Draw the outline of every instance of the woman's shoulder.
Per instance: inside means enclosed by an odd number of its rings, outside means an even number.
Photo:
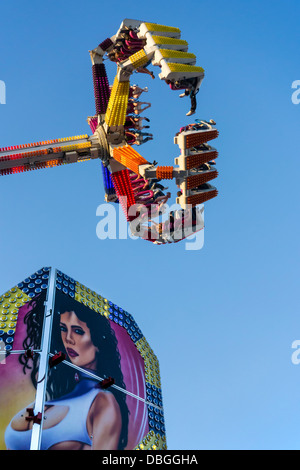
[[[106,428],[108,433],[116,430],[120,431],[121,427],[122,420],[120,408],[118,404],[117,400],[112,392],[100,390],[96,396],[90,408],[87,421],[88,425],[88,429],[92,429],[96,426],[97,427],[100,423]]]
[[[107,410],[115,411],[116,413],[120,411],[118,403],[113,393],[107,390],[99,390],[99,393],[96,395],[94,400],[92,406],[95,412],[104,412]]]

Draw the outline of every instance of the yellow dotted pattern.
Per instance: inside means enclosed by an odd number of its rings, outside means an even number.
[[[184,64],[172,63],[168,63],[168,66],[171,71],[172,72],[176,72],[199,73],[204,73],[204,69],[201,67],[196,66],[192,66]]]
[[[15,330],[16,326],[19,308],[23,306],[26,303],[32,299],[29,297],[18,288],[14,287],[8,291],[0,297],[0,329],[6,332],[9,330]]]
[[[181,45],[188,45],[188,42],[184,40],[173,38],[161,36],[153,35],[152,37],[156,44],[158,45],[163,44]]]
[[[86,134],[84,135],[79,135],[70,137],[62,138],[55,139],[38,142],[27,144],[18,145],[13,147],[4,148],[0,149],[0,152],[6,151],[19,150],[41,146],[49,145],[59,143],[76,140],[87,139],[88,135]]]
[[[81,135],[70,137],[57,139],[57,142],[63,142],[76,140],[87,139],[88,137],[87,133],[86,135]],[[47,144],[49,143],[47,142],[44,142]],[[50,143],[52,143],[53,142],[48,142]],[[56,142],[55,140],[54,142]]]
[[[60,151],[66,152],[76,150],[87,148],[90,148],[92,144],[90,143],[92,142],[83,142],[85,143],[75,144],[71,145],[63,146],[60,147]]]
[[[196,55],[195,54],[182,51],[179,51],[167,49],[160,49],[160,52],[164,58],[188,58],[195,59],[196,57]]]
[[[148,58],[143,48],[141,50],[137,52],[131,56],[129,58],[133,66],[136,68],[144,66],[148,61]]]
[[[146,26],[149,31],[166,32],[172,32],[179,33],[181,32],[179,28],[162,25],[153,23],[145,23]]]
[[[160,389],[161,385],[159,365],[157,358],[150,347],[146,339],[144,337],[136,342],[136,346],[144,360],[145,378],[147,382],[156,387]]]
[[[109,100],[105,117],[105,121],[108,126],[115,126],[124,125],[126,117],[127,112],[129,92],[130,82],[128,81],[121,82],[120,83],[116,75]]]
[[[83,304],[104,316],[108,317],[109,313],[109,304],[107,299],[96,293],[82,284],[76,282],[75,289],[75,300]]]
[[[166,450],[167,448],[166,439],[165,435],[163,436],[157,433],[157,435],[152,429],[139,444],[135,449],[136,450]]]

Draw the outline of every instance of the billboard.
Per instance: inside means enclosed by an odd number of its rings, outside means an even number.
[[[0,449],[23,450],[31,449],[52,450],[97,450],[166,449],[166,441],[159,366],[157,359],[131,314],[60,271],[49,268],[43,268],[0,297],[2,320],[0,334]]]

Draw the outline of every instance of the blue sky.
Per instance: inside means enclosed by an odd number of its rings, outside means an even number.
[[[205,204],[205,238],[203,250],[186,250],[185,243],[159,247],[140,240],[98,240],[96,209],[104,200],[101,166],[96,161],[4,177],[0,180],[0,232],[1,250],[0,291],[4,292],[42,266],[56,267],[121,306],[132,314],[160,361],[168,449],[300,449],[299,416],[300,367],[291,363],[292,341],[300,339],[299,302],[299,245],[298,190],[300,106],[292,103],[292,82],[300,79],[299,54],[299,2],[295,0],[240,2],[236,0],[205,2],[201,0],[187,7],[156,0],[130,6],[116,0],[111,10],[98,1],[12,1],[1,5],[1,54],[0,79],[6,83],[6,105],[0,105],[0,147],[89,133],[86,117],[95,113],[89,50],[116,32],[124,18],[134,18],[178,27],[206,74],[198,96],[197,118],[215,119],[220,135],[214,143],[219,152],[217,185],[219,196]],[[150,88],[147,97],[153,104],[148,113],[155,139],[141,148],[143,157],[170,166],[179,152],[172,139],[180,127],[193,120],[184,116],[190,107],[188,101],[179,99],[158,77],[158,70],[152,67],[157,79],[136,74],[131,81]],[[110,82],[115,77],[114,64],[106,64]]]

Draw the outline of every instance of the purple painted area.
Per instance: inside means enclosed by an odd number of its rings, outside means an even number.
[[[91,118],[89,122],[90,127],[93,134],[94,134],[95,131],[97,127],[98,121],[98,119],[96,118]]]
[[[114,44],[113,43],[111,39],[109,38],[107,38],[99,44],[99,47],[104,51],[105,51],[110,47]]]
[[[110,95],[110,89],[105,67],[105,64],[94,64],[92,68],[93,76],[94,92],[95,98],[96,114],[105,114],[107,107]]]

